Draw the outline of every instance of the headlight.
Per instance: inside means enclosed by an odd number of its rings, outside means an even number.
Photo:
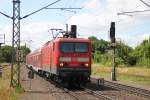
[[[86,63],[87,64],[83,64],[87,67],[90,65]]]
[[[65,65],[62,63],[60,63],[60,67],[63,67]]]

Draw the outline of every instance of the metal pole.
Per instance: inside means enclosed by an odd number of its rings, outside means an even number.
[[[19,54],[20,50],[20,0],[13,0],[13,25],[12,40],[12,49],[13,47],[12,53],[12,57],[11,72],[11,82],[10,86],[15,87],[20,85],[20,52]]]
[[[112,76],[111,74],[112,78],[112,81],[116,81],[116,65],[115,52],[116,47],[114,45],[113,50],[113,59],[112,72]]]
[[[5,35],[6,34],[2,35],[2,38],[0,37],[0,79],[2,76],[2,71],[3,69],[1,65],[1,59],[2,61],[1,57],[2,59],[2,53],[1,48],[2,44],[5,44]],[[2,42],[1,40],[2,39]]]
[[[113,44],[112,42],[112,50],[113,54],[112,65],[111,77],[112,81],[116,81],[116,51],[115,53],[116,49],[116,40]],[[114,39],[115,39],[115,38],[114,37]]]
[[[1,66],[1,59],[2,55],[1,54],[1,42],[0,45],[0,68]]]
[[[2,72],[1,59],[1,42],[0,44],[0,79],[2,76]]]

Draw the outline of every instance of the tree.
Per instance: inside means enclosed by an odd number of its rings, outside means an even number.
[[[25,46],[21,46],[20,48],[23,52],[23,60],[25,63],[26,59],[26,55],[31,52],[31,50]]]
[[[119,44],[117,44],[116,51],[116,58],[119,64],[123,64],[132,66],[135,65],[146,66],[150,67],[150,38],[147,40],[143,40],[143,42],[134,49],[131,47],[123,43]],[[92,40],[92,43],[94,51],[92,54],[93,54],[94,62],[98,63],[105,64],[111,63],[112,60],[111,55],[109,52],[111,50],[107,50],[110,43],[106,41],[101,39],[102,40],[100,40],[93,36],[92,36],[88,38]]]
[[[1,62],[6,62],[10,63],[12,58],[12,50],[13,50],[11,46],[7,45],[3,46],[2,45],[1,52]],[[25,61],[25,58],[28,53],[30,53],[30,49],[25,46],[21,46],[20,48],[23,52],[23,61]]]
[[[12,54],[12,47],[8,45],[4,46],[3,45],[1,49],[2,59],[1,57],[2,62],[11,62]]]
[[[136,63],[136,58],[133,54],[133,50],[134,52],[133,48],[129,47],[130,46],[123,44],[125,43],[120,43],[122,44],[118,44],[117,47],[116,52],[117,50],[116,54],[117,52],[117,56],[120,61],[120,63],[130,65],[135,65]]]
[[[137,64],[142,66],[146,66],[150,67],[150,37],[149,40],[144,40],[140,45],[135,48],[134,53],[134,54],[137,58]]]

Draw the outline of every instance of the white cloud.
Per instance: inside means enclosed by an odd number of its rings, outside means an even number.
[[[84,6],[85,8],[94,9],[99,8],[101,5],[100,0],[90,0],[89,2],[85,2]]]
[[[130,44],[135,46],[137,44],[136,42],[138,35],[136,35],[131,38],[128,33],[126,36],[127,38],[122,37],[123,31],[127,31],[129,29],[134,29],[134,27],[139,25],[143,23],[145,21],[150,20],[149,13],[150,12],[145,13],[141,13],[133,14],[133,16],[118,16],[117,13],[127,11],[143,10],[148,9],[148,7],[141,3],[140,0],[107,0],[105,5],[103,0],[90,0],[90,1],[85,3],[86,5],[85,9],[89,10],[89,9],[93,11],[81,13],[77,15],[71,17],[68,21],[69,24],[76,24],[83,28],[83,29],[79,30],[82,31],[86,33],[91,32],[93,32],[98,33],[94,35],[97,37],[99,33],[99,36],[106,39],[106,37],[108,37],[108,31],[110,26],[110,22],[113,21],[117,22],[116,23],[117,30],[119,30],[117,34],[120,38],[124,39],[126,43]],[[141,33],[139,33],[140,40],[146,39],[143,36],[143,34],[141,38]],[[106,6],[99,6],[103,4]],[[99,5],[96,5],[96,1],[97,3]],[[106,36],[104,36],[104,32],[105,32],[105,34]],[[131,42],[129,41],[134,40]],[[149,33],[148,36],[150,36]],[[130,38],[130,39],[128,38],[129,36]],[[135,43],[132,42],[134,42],[135,40]],[[103,34],[101,34],[102,32]],[[148,0],[147,1],[145,0],[147,2]],[[94,9],[95,8],[97,9]],[[132,36],[132,33],[131,34]]]

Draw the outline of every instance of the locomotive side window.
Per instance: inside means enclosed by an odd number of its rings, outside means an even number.
[[[88,51],[88,43],[72,42],[71,43],[69,42],[63,42],[62,44],[61,42],[60,51],[67,53],[71,53],[75,52],[80,53],[87,53]]]

